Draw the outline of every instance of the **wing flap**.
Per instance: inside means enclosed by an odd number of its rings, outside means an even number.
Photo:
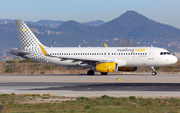
[[[71,62],[77,62],[81,61],[83,63],[89,63],[87,64],[91,63],[102,62],[114,62],[111,60],[98,59],[94,58],[89,58],[75,57],[71,57],[65,56],[67,57],[59,56],[50,56],[52,57],[56,57],[60,59],[62,60],[60,61],[70,60],[74,60]]]

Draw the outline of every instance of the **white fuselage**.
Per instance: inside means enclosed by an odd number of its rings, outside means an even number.
[[[53,48],[55,47],[49,48],[49,47],[44,49],[52,56],[58,56],[56,57],[51,57],[51,62],[49,61],[46,62],[48,63],[52,63],[57,65],[74,66],[90,66],[86,64],[82,64],[81,61],[68,60],[64,60],[57,57],[64,57],[83,58],[87,58],[85,59],[92,58],[106,60],[110,60],[116,62],[117,62],[119,67],[124,66],[129,67],[134,66],[138,67],[139,66],[161,66],[173,64],[177,62],[177,58],[174,56],[170,54],[165,54],[161,55],[162,52],[169,53],[168,51],[162,48],[152,47],[61,47]]]

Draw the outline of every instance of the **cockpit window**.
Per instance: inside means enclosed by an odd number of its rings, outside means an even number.
[[[168,52],[161,52],[160,55],[170,55],[170,53]]]

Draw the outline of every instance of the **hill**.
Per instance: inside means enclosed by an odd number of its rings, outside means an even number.
[[[37,25],[43,26],[51,28],[54,28],[60,25],[65,22],[67,21],[61,21],[47,20],[41,20],[36,22],[29,21],[25,21],[26,24]],[[106,22],[104,22],[101,20],[97,20],[88,22],[81,23],[81,24],[93,26],[98,26],[105,23]],[[14,20],[10,19],[0,19],[0,24],[14,23]]]
[[[104,24],[105,22],[101,20],[95,20],[97,21],[92,21],[83,23],[81,23],[85,25],[98,26]]]
[[[102,46],[104,42],[109,46],[118,46],[117,43],[126,40],[132,40],[132,45],[143,46],[151,46],[151,45],[168,49],[171,52],[180,52],[180,29],[176,28],[172,26],[160,23],[150,19],[134,11],[128,11],[120,16],[106,23],[103,23],[96,26],[90,24],[84,23],[79,23],[73,20],[60,23],[59,22],[59,26],[54,27],[50,27],[46,26],[51,24],[55,21],[45,20],[35,22],[39,24],[32,24],[32,22],[27,23],[28,25],[42,43],[48,46],[53,46],[53,41],[55,41],[62,46],[66,47],[69,46],[79,46],[77,45],[86,46]],[[7,23],[0,24],[0,37],[1,41],[0,44],[1,49],[8,49],[13,47],[16,48],[20,48],[18,39],[14,24],[15,23],[11,23],[5,22]]]

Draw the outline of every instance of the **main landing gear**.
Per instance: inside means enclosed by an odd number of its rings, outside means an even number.
[[[87,75],[94,75],[94,71],[93,70],[89,70],[87,73]],[[107,75],[109,73],[101,72],[101,75]]]
[[[87,73],[87,75],[94,75],[94,71],[93,70],[89,70]]]
[[[101,72],[101,75],[107,75],[109,73]]]
[[[156,72],[154,66],[151,67],[152,71],[152,75],[155,76],[156,74]]]

